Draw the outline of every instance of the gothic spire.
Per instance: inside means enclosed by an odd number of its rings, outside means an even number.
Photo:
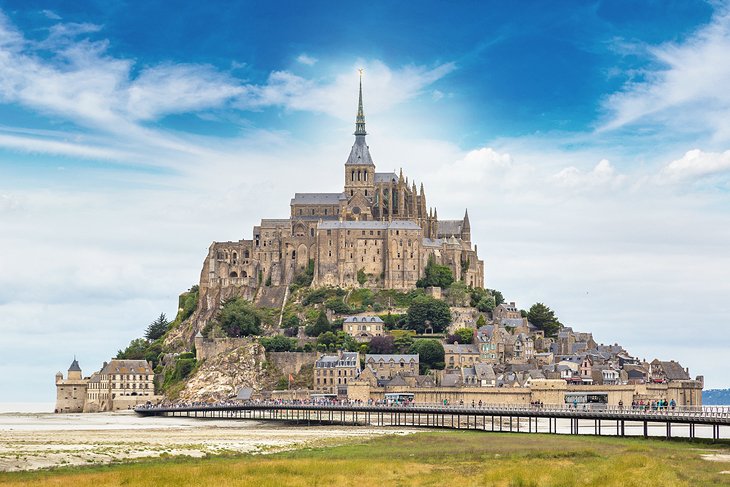
[[[359,94],[358,109],[356,119],[356,129],[354,135],[359,136],[363,136],[367,135],[365,128],[365,120],[363,108],[362,95],[362,79],[363,69],[359,69],[360,80],[359,85]]]

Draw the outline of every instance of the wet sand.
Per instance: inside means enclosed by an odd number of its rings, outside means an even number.
[[[132,412],[89,414],[0,414],[0,471],[21,471],[64,466],[101,464],[168,455],[182,455],[194,457],[227,453],[244,453],[261,454],[293,449],[334,445],[390,434],[406,434],[413,431],[404,428],[350,427],[325,426],[311,427],[289,425],[280,423],[248,420],[208,420],[181,418],[140,417]]]

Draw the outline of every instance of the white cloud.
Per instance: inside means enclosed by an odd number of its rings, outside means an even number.
[[[730,139],[730,87],[730,60],[727,54],[730,50],[730,8],[716,3],[717,10],[710,23],[682,42],[671,42],[657,46],[647,46],[646,51],[653,62],[659,65],[658,69],[647,68],[644,72],[644,81],[629,81],[623,89],[607,98],[604,106],[609,115],[599,130],[613,130],[630,124],[657,123],[672,127],[679,132],[708,132],[721,141]]]
[[[125,109],[129,117],[142,120],[154,120],[163,115],[174,113],[186,113],[221,106],[227,101],[244,93],[245,89],[235,80],[209,66],[176,64],[178,65],[162,65],[145,69],[128,87],[128,103]]]
[[[53,20],[61,20],[61,18],[58,14],[51,10],[45,9],[40,12],[47,18]]]
[[[300,55],[299,55],[296,60],[300,63],[308,66],[312,66],[317,63],[318,60],[315,58],[304,53]]]
[[[552,176],[552,180],[562,186],[571,188],[582,189],[588,191],[594,190],[599,187],[616,188],[624,183],[626,179],[626,175],[617,174],[614,168],[607,159],[602,159],[591,171],[587,172],[582,171],[574,166],[567,167]]]
[[[675,182],[690,179],[695,179],[722,173],[730,173],[730,150],[720,153],[708,152],[704,152],[698,149],[694,149],[686,152],[682,158],[673,161],[663,167],[658,177],[659,182]]]

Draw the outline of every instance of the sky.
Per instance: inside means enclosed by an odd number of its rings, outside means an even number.
[[[411,2],[181,2],[172,10],[168,2],[0,0],[0,380],[1,402],[53,402],[55,372],[65,372],[75,355],[87,376],[134,338],[161,312],[175,316],[178,295],[197,282],[210,242],[250,238],[259,219],[287,217],[293,192],[336,192],[343,186],[343,166],[353,142],[359,68],[364,68],[363,93],[370,151],[379,171],[399,170],[425,187],[428,200],[442,219],[460,218],[468,207],[474,241],[485,264],[486,283],[525,310],[536,301],[549,305],[565,325],[593,333],[597,343],[619,343],[637,358],[675,360],[705,379],[706,388],[730,388],[724,364],[730,345],[730,75],[730,4],[719,1],[633,1]]]

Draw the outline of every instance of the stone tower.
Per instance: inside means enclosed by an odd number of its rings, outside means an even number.
[[[58,372],[55,377],[56,388],[57,394],[55,412],[60,413],[78,413],[83,411],[86,398],[88,384],[89,380],[82,377],[82,372],[78,362],[74,356],[74,359],[69,367],[67,377],[64,381],[62,373]]]
[[[348,220],[369,220],[373,218],[370,212],[371,203],[375,193],[375,168],[365,139],[366,133],[362,96],[362,70],[360,76],[358,109],[356,118],[355,141],[345,165],[345,178],[344,195],[347,199],[347,205],[343,216]]]

